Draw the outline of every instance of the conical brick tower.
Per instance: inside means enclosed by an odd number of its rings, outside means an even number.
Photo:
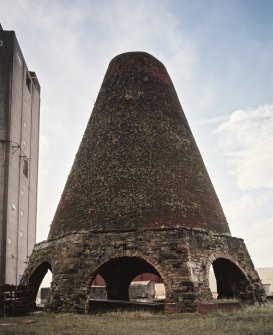
[[[86,306],[91,284],[98,273],[106,283],[107,297],[111,300],[129,300],[128,288],[133,278],[143,273],[158,275],[165,284],[166,292],[165,308],[176,310],[193,310],[203,303],[213,302],[208,281],[210,265],[214,268],[219,298],[229,298],[234,297],[253,302],[263,300],[262,286],[245,246],[243,240],[231,237],[228,225],[170,78],[163,64],[149,54],[141,52],[130,52],[115,57],[110,63],[97,99],[50,229],[48,240],[36,246],[25,274],[25,281],[37,287],[47,268],[53,272],[53,279],[48,307],[52,309],[69,310],[83,310]]]

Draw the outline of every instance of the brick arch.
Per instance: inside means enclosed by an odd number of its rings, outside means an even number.
[[[160,264],[159,263],[156,259],[149,255],[144,255],[144,254],[132,251],[128,251],[124,251],[118,252],[114,254],[108,255],[101,258],[99,264],[96,268],[91,274],[89,273],[85,275],[84,282],[86,283],[87,287],[90,287],[97,273],[97,270],[105,263],[111,259],[119,258],[124,257],[136,257],[142,259],[151,265],[160,275],[163,281],[165,286],[166,286],[167,279],[168,277],[166,272],[162,269]]]
[[[132,262],[145,264],[146,262],[148,271],[144,271],[156,274],[161,278],[164,284],[166,292],[166,297],[168,290],[166,283],[168,282],[166,274],[162,270],[158,261],[149,255],[144,255],[136,252],[128,251],[121,251],[123,252],[118,252],[113,255],[107,257],[103,257],[100,261],[99,265],[96,268],[92,273],[87,275],[85,279],[85,282],[88,289],[89,290],[97,274],[100,274],[104,279],[107,283],[107,280],[100,271],[101,271],[103,267],[107,266],[107,263],[111,264],[116,262],[119,266],[119,263],[126,259],[129,263],[132,258]],[[131,278],[131,280],[137,275],[141,273],[137,273]],[[152,272],[148,270],[152,268],[154,271]],[[122,278],[122,275],[119,276]]]
[[[38,292],[40,286],[44,278],[48,271],[49,269],[51,272],[53,277],[53,273],[52,262],[53,261],[45,259],[47,260],[42,260],[34,264],[33,265],[31,269],[27,274],[24,279],[24,283],[28,285],[32,290],[32,297],[34,306],[35,306],[35,302]]]
[[[254,300],[254,288],[251,281],[246,273],[242,268],[236,259],[222,252],[214,252],[209,258],[207,262],[205,271],[204,282],[209,286],[209,276],[210,266],[213,266],[214,271],[217,285],[218,299],[227,298],[238,298],[244,300]]]
[[[204,264],[205,270],[205,274],[204,281],[208,280],[209,273],[210,269],[210,266],[212,266],[213,262],[220,258],[226,259],[236,265],[239,269],[242,272],[249,282],[250,282],[250,280],[247,274],[236,259],[230,256],[230,255],[220,251],[219,251],[212,253],[205,261],[203,264]]]
[[[40,265],[44,263],[48,263],[50,266],[52,274],[52,276],[55,272],[54,267],[55,269],[54,259],[48,255],[44,256],[43,254],[43,257],[40,257],[34,261],[30,262],[23,276],[23,284],[25,285],[29,285],[29,282],[30,278],[35,271]]]

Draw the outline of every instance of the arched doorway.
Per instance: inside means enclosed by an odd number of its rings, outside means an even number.
[[[92,285],[93,292],[100,287],[105,287],[105,293],[102,293],[103,289],[100,290],[101,298],[105,298],[109,300],[123,300],[127,301],[132,300],[138,300],[138,294],[136,293],[138,290],[140,301],[142,294],[145,301],[147,300],[145,294],[152,300],[156,300],[155,284],[161,284],[164,288],[164,297],[160,297],[165,299],[165,289],[163,281],[159,273],[150,263],[139,257],[131,257],[125,256],[112,259],[104,263],[96,272]],[[140,289],[135,283],[139,283]],[[162,287],[160,291],[163,291]]]
[[[245,300],[249,298],[249,287],[251,287],[249,280],[239,267],[234,263],[228,259],[224,258],[219,258],[212,262],[212,266],[214,274],[210,270],[210,286],[212,293],[213,297],[219,299],[236,299]]]
[[[31,287],[33,294],[33,299],[34,303],[35,303],[38,292],[44,279],[47,279],[47,282],[43,285],[47,286],[47,290],[49,289],[52,276],[52,270],[51,264],[46,261],[42,263],[34,270],[29,279],[29,286]],[[47,295],[46,293],[44,297],[42,297],[45,301]],[[51,275],[47,275],[49,272]]]

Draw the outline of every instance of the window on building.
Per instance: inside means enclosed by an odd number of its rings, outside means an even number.
[[[23,173],[26,177],[27,179],[28,177],[28,175],[29,165],[27,160],[24,160],[23,165]]]

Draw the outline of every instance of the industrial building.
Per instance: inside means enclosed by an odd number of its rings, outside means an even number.
[[[36,240],[37,189],[38,169],[39,135],[40,97],[40,86],[35,73],[29,71],[25,61],[14,31],[4,31],[0,24],[0,247],[0,284],[19,284]]]

